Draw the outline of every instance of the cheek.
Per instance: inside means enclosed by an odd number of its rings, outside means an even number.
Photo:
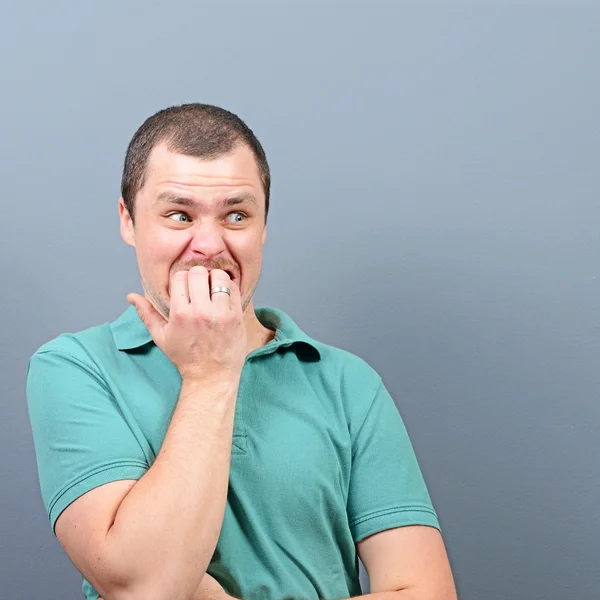
[[[152,282],[156,285],[163,286],[167,286],[171,268],[174,263],[185,247],[188,241],[182,236],[180,231],[176,232],[162,229],[158,231],[148,232],[140,239],[138,237],[137,251],[138,263],[145,272],[145,279]]]
[[[234,248],[232,248],[236,255],[236,259],[244,266],[247,268],[258,268],[262,261],[262,242],[260,236],[253,235],[238,241]]]
[[[186,236],[184,231],[179,231],[166,228],[157,228],[152,230],[147,231],[142,240],[143,254],[152,262],[163,262],[174,259],[190,241],[188,236]]]

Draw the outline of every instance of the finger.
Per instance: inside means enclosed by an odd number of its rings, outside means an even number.
[[[230,304],[231,308],[239,307],[241,311],[241,294],[240,289],[235,280],[231,280],[229,287],[230,287],[231,291],[230,300]]]
[[[210,272],[210,282],[211,300],[213,304],[222,309],[228,309],[231,307],[230,300],[230,294],[223,292],[217,292],[213,293],[212,290],[216,287],[222,286],[232,290],[232,282],[227,272],[219,269],[215,269]]]
[[[198,307],[207,306],[210,300],[209,289],[209,272],[204,266],[195,266],[190,269],[188,281],[190,300],[193,306]]]
[[[154,339],[156,340],[155,336],[159,335],[162,328],[166,323],[165,319],[146,298],[138,294],[130,293],[127,297],[128,302],[134,306],[140,318]]]
[[[173,274],[170,283],[170,312],[174,312],[178,309],[187,307],[190,303],[188,285],[188,271],[182,270]]]
[[[241,294],[240,289],[238,285],[237,280],[230,278],[229,274],[225,271],[224,273],[228,280],[227,287],[229,287],[231,292],[229,296],[229,305],[231,309],[235,309],[237,307],[241,308]]]

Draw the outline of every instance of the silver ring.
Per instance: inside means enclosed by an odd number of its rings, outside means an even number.
[[[216,293],[221,292],[228,293],[226,294],[231,295],[231,291],[229,287],[223,286],[216,286],[211,289],[211,296]]]

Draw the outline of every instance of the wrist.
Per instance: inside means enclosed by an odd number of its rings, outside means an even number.
[[[207,376],[203,376],[192,373],[181,373],[182,385],[182,389],[184,388],[190,392],[212,390],[212,391],[225,393],[233,391],[237,391],[239,384],[241,372],[236,374],[229,371],[220,371]]]

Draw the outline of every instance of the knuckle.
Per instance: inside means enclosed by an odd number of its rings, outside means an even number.
[[[230,323],[236,320],[236,316],[234,312],[230,309],[228,305],[224,305],[221,311],[221,313],[223,318],[225,322]]]
[[[226,321],[226,316],[225,312],[217,307],[212,316],[214,324],[222,325],[227,322]]]
[[[181,322],[186,319],[186,311],[182,308],[178,308],[174,310],[171,312],[172,316],[176,321]]]
[[[221,314],[221,321],[229,330],[231,327],[232,320],[231,316],[231,312],[227,307]]]
[[[203,322],[205,321],[207,316],[204,308],[200,306],[196,305],[192,305],[192,313],[195,321],[199,322]]]
[[[190,274],[193,274],[197,275],[201,274],[205,274],[209,271],[204,266],[196,265],[189,270]]]
[[[215,279],[217,279],[220,281],[228,281],[229,279],[227,272],[221,269],[215,269],[211,272],[211,276]]]
[[[210,312],[210,314],[208,318],[210,323],[211,327],[216,328],[221,328],[224,323],[223,313],[217,308]]]
[[[211,328],[215,326],[219,322],[218,313],[213,306],[208,306],[204,308],[203,312],[200,313],[198,318],[206,325],[207,325]]]
[[[215,314],[215,323],[219,325],[220,326],[225,326],[229,324],[229,315],[227,314],[229,311],[225,309],[218,309]]]

